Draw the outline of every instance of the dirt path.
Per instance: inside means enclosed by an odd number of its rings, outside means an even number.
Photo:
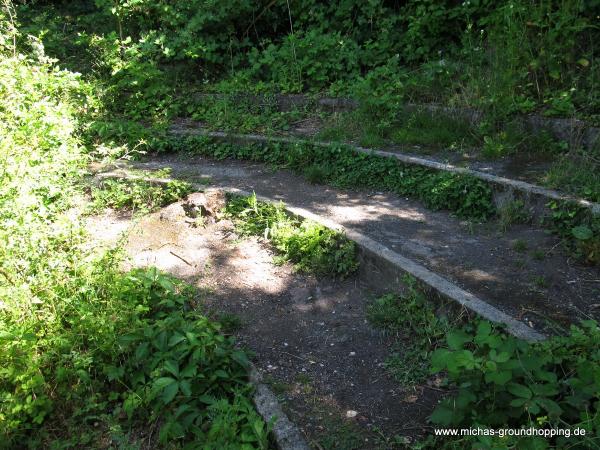
[[[211,186],[235,187],[260,194],[314,212],[360,232],[404,255],[417,261],[516,318],[531,324],[537,328],[547,327],[552,323],[564,324],[590,318],[600,319],[600,272],[597,268],[581,266],[561,249],[558,240],[542,229],[529,225],[516,225],[506,232],[500,232],[495,224],[474,225],[453,217],[446,212],[431,212],[416,202],[381,192],[345,191],[308,183],[302,178],[284,170],[273,171],[263,165],[236,161],[217,161],[204,158],[174,155],[156,158],[134,165],[141,169],[172,168],[174,177],[195,181],[210,180]]]
[[[386,436],[407,435],[407,439],[423,433],[428,418],[441,393],[427,384],[405,389],[386,373],[383,363],[389,354],[388,339],[366,321],[365,308],[373,295],[354,280],[339,281],[321,280],[295,272],[289,264],[275,265],[269,245],[259,239],[239,239],[229,221],[224,220],[198,227],[184,214],[183,201],[173,204],[138,221],[111,212],[89,219],[87,228],[99,245],[113,245],[125,233],[125,249],[129,258],[127,267],[155,266],[196,285],[201,292],[196,305],[226,323],[234,324],[239,344],[254,353],[254,362],[280,398],[291,419],[298,424],[315,448],[337,448],[352,449],[391,448],[378,437],[378,429]],[[202,194],[193,194],[187,201],[201,201]]]

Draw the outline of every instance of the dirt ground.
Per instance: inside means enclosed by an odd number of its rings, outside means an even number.
[[[432,379],[418,387],[404,388],[388,375],[383,364],[389,353],[390,339],[366,322],[365,307],[374,295],[354,279],[343,280],[319,279],[298,273],[290,264],[275,264],[270,246],[259,238],[238,238],[230,221],[209,219],[200,224],[186,213],[191,205],[205,202],[204,194],[194,194],[187,199],[138,220],[109,211],[102,215],[89,218],[87,227],[97,245],[113,245],[125,234],[126,267],[154,266],[196,285],[201,293],[196,306],[233,328],[239,344],[253,354],[253,361],[279,398],[290,417],[300,428],[315,449],[331,448],[348,449],[391,448],[386,439],[398,434],[409,441],[427,431],[426,419],[442,394]]]
[[[500,230],[495,223],[477,224],[461,220],[443,211],[430,211],[417,202],[382,192],[353,191],[336,189],[326,186],[309,184],[305,179],[286,170],[273,170],[261,164],[236,161],[217,161],[197,156],[174,155],[152,158],[145,162],[136,163],[135,168],[143,169],[172,168],[173,177],[198,182],[209,183],[213,187],[233,187],[256,193],[297,207],[301,207],[368,236],[400,254],[416,261],[505,312],[537,329],[550,330],[586,319],[600,319],[600,268],[582,265],[564,250],[556,237],[537,225],[516,225],[505,231]]]

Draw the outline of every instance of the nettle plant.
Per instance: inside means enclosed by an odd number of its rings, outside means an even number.
[[[455,394],[443,400],[433,413],[430,420],[438,425],[460,427],[517,428],[580,428],[585,430],[585,436],[571,436],[568,446],[579,445],[583,448],[594,444],[600,429],[600,351],[597,345],[600,338],[600,330],[596,322],[590,321],[583,322],[580,327],[573,326],[567,336],[554,337],[544,342],[531,344],[503,333],[486,320],[449,332],[446,339],[447,348],[437,349],[432,356],[432,373],[446,373],[446,382],[455,389]],[[547,448],[551,442],[539,437],[525,437],[512,444],[522,448]],[[558,437],[555,443],[558,447],[568,443],[564,438]],[[480,438],[489,443],[488,438]]]
[[[235,348],[233,338],[222,335],[220,325],[191,310],[186,310],[188,299],[180,283],[154,269],[133,271],[129,276],[136,295],[140,285],[147,290],[149,315],[136,328],[118,338],[121,364],[107,365],[103,368],[109,382],[129,388],[119,395],[123,402],[116,410],[125,412],[130,420],[151,421],[160,419],[162,423],[159,436],[161,442],[173,441],[188,442],[195,440],[208,443],[215,448],[227,448],[235,443],[242,448],[267,448],[268,427],[256,412],[249,399],[252,389],[248,382],[249,362],[244,352]]]

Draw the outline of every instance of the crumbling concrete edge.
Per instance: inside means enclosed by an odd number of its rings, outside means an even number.
[[[387,158],[394,158],[405,164],[422,166],[437,170],[478,178],[492,185],[495,191],[512,194],[519,191],[520,197],[536,207],[532,212],[539,220],[544,216],[543,210],[546,203],[553,200],[563,202],[573,203],[590,210],[593,215],[600,215],[600,203],[593,202],[570,195],[522,181],[499,176],[471,169],[456,166],[406,154],[373,149],[349,144],[342,144],[360,153],[371,154]],[[277,142],[289,144],[310,144],[325,147],[339,143],[318,141],[294,138],[253,134],[244,134],[230,133],[200,129],[188,129],[172,128],[171,133],[178,135],[201,135],[218,139],[256,143]],[[535,200],[541,200],[542,205],[535,205]],[[505,202],[505,196],[501,196]]]
[[[262,382],[262,377],[253,365],[250,371],[250,382],[254,385],[255,391],[253,397],[254,406],[265,422],[272,422],[272,428],[271,432],[278,450],[310,450],[310,448],[301,432],[294,423],[290,421],[286,414],[283,411],[274,393]]]

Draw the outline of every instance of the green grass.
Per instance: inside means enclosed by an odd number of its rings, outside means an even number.
[[[222,312],[217,315],[216,320],[222,327],[223,332],[230,334],[240,330],[244,324],[242,318],[238,315],[234,313]]]
[[[325,415],[323,421],[323,426],[326,432],[321,434],[316,440],[321,448],[325,450],[359,450],[364,448],[364,434],[356,424],[334,419]]]
[[[593,158],[593,153],[584,152],[579,156],[572,157],[568,156],[563,157],[553,164],[544,177],[542,181],[546,186],[552,188],[575,195],[594,202],[600,202],[600,178],[598,174],[600,170],[600,163],[597,157]]]
[[[359,110],[353,112],[333,114],[329,116],[324,128],[318,134],[319,139],[338,142],[355,141],[364,146],[374,148],[380,147],[391,144],[405,144],[418,145],[426,147],[423,151],[429,151],[437,149],[461,149],[467,146],[475,146],[479,142],[476,135],[476,130],[467,121],[452,117],[443,113],[423,111],[411,111],[395,110],[388,116],[371,116],[371,109]]]
[[[282,204],[278,205],[257,201],[256,195],[247,197],[239,196],[230,196],[225,209],[225,215],[233,219],[236,228],[240,234],[261,236],[270,240],[283,258],[292,262],[298,270],[323,276],[333,276],[346,277],[356,270],[358,265],[357,261],[355,244],[340,233],[308,220],[303,221],[290,217],[286,214]]]
[[[527,223],[531,222],[531,214],[527,210],[523,201],[519,200],[512,200],[506,202],[499,207],[498,208],[498,218],[499,226],[502,231],[506,231],[513,225]]]
[[[401,385],[408,386],[422,383],[430,374],[430,355],[442,341],[446,332],[450,329],[451,325],[447,318],[439,316],[432,304],[421,291],[417,289],[415,280],[411,278],[404,278],[408,290],[404,295],[387,294],[373,301],[367,308],[367,318],[375,326],[396,337],[398,343],[392,347],[392,353],[385,363],[387,369]]]
[[[452,149],[459,150],[465,147],[478,145],[478,141],[474,127],[466,120],[450,116],[444,113],[421,111],[415,112],[402,112],[398,115],[400,119],[390,133],[392,142],[398,143],[413,144],[436,148]]]
[[[525,241],[521,239],[517,239],[513,244],[512,246],[514,250],[520,253],[526,252],[528,250],[528,246],[526,242]]]

